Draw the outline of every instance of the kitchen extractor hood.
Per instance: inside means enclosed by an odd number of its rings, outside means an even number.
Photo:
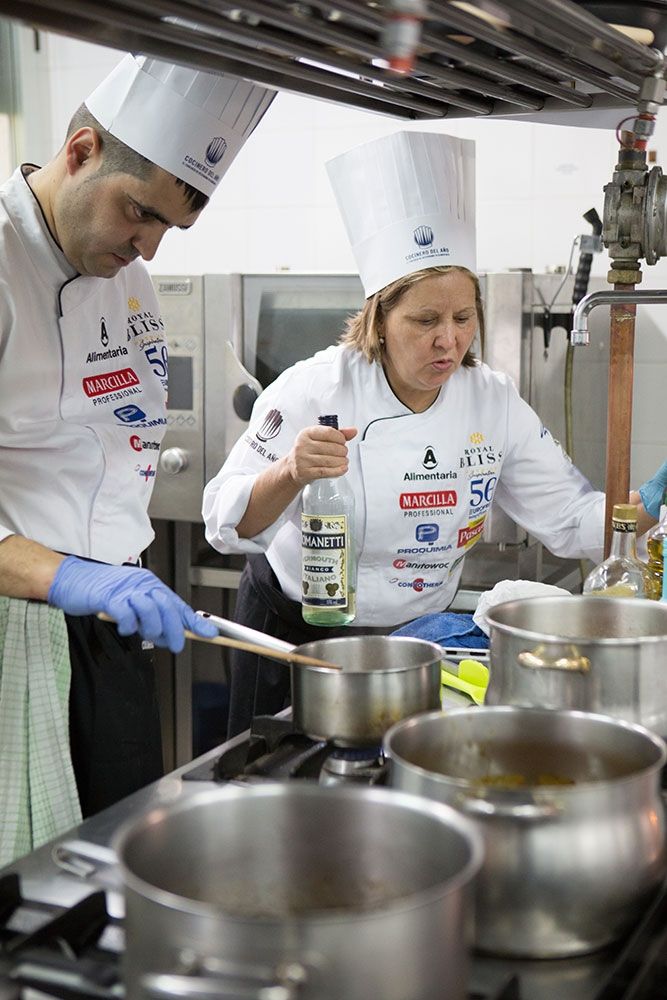
[[[636,109],[643,79],[663,72],[663,50],[667,42],[667,0],[620,2],[600,0],[357,0],[241,0],[0,0],[0,14],[39,27],[126,51],[149,54],[201,68],[233,72],[269,86],[409,120],[433,120],[478,116],[525,116],[533,120],[599,125],[622,118],[615,109]],[[397,72],[389,66],[397,31],[411,31],[414,41],[407,72]]]

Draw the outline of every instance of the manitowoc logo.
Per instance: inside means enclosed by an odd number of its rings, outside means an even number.
[[[85,394],[90,398],[107,394],[130,387],[140,385],[140,380],[132,368],[124,369],[83,378],[82,383]]]
[[[402,510],[411,509],[423,509],[449,507],[456,506],[457,500],[457,493],[453,490],[437,491],[411,493],[404,493],[400,494],[400,506]]]

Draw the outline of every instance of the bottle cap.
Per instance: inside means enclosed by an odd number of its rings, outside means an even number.
[[[319,416],[318,421],[320,425],[325,426],[333,427],[338,429],[338,416],[335,414],[331,415],[323,415]]]
[[[613,519],[625,521],[637,521],[637,507],[631,504],[617,504],[613,506],[613,511],[612,515]]]

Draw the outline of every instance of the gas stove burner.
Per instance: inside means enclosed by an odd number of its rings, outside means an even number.
[[[334,747],[324,762],[320,774],[320,784],[336,784],[348,781],[355,781],[367,784],[377,784],[385,779],[387,767],[387,763],[380,747],[372,748],[352,748]]]

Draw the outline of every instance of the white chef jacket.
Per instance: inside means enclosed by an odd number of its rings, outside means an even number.
[[[136,560],[154,536],[146,510],[154,484],[158,453],[166,423],[167,349],[157,301],[148,272],[140,261],[133,262],[111,279],[78,276],[50,234],[39,205],[20,168],[0,189],[0,540],[15,532],[59,551],[116,564]]]
[[[287,597],[299,602],[301,595],[301,496],[297,497],[274,523],[252,539],[239,538],[235,528],[246,509],[256,476],[289,452],[300,429],[316,424],[320,414],[338,414],[340,427],[357,427],[358,435],[348,443],[350,484],[354,490],[356,509],[354,531],[358,563],[356,626],[392,626],[447,607],[456,592],[465,554],[480,539],[485,519],[494,501],[557,556],[602,559],[605,497],[576,469],[507,376],[484,365],[458,369],[442,387],[435,402],[423,413],[414,413],[394,396],[380,364],[368,362],[357,350],[335,345],[286,371],[257,399],[247,432],[238,440],[221,470],[205,489],[203,511],[208,542],[222,553],[264,551]]]

